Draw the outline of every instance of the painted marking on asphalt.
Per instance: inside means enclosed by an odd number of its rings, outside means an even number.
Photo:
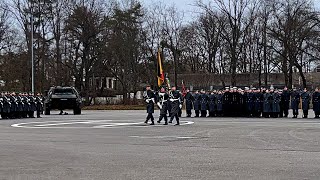
[[[11,127],[20,128],[107,128],[128,127],[166,127],[163,125],[157,125],[151,126],[142,122],[119,122],[119,120],[91,120],[83,121],[75,120],[71,120],[69,121],[56,121],[36,122],[20,123],[11,125]],[[182,121],[180,126],[194,124],[194,122],[188,121]],[[73,125],[78,125],[76,126],[71,126]],[[85,126],[80,126],[82,125],[87,125]]]
[[[177,139],[196,139],[200,137],[185,136],[128,136],[131,138],[147,139],[166,139],[170,138]]]
[[[113,120],[102,120],[100,121],[82,121],[72,122],[58,123],[48,124],[34,125],[37,127],[43,127],[56,126],[65,125],[80,124],[90,124],[104,122],[109,122]]]

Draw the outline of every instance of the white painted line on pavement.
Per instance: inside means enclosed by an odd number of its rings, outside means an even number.
[[[194,139],[199,138],[199,137],[179,136],[128,136],[132,138],[148,139],[165,139],[169,138],[180,139]]]
[[[69,121],[56,121],[36,122],[20,123],[16,124],[12,124],[11,127],[22,128],[107,128],[126,127],[166,127],[163,125],[157,125],[151,126],[142,122],[119,122],[119,120],[71,120]],[[182,121],[180,126],[194,124],[194,122],[188,121]],[[92,125],[90,126],[63,126],[66,125],[82,125],[80,124]]]

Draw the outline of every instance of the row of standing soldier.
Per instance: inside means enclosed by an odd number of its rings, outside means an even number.
[[[223,91],[214,91],[208,94],[203,89],[200,93],[197,91],[193,94],[188,91],[185,97],[187,118],[191,116],[193,108],[195,111],[195,117],[206,117],[209,111],[209,117],[221,116],[230,117],[239,117],[243,116],[250,117],[263,117],[267,118],[271,117],[275,118],[280,117],[288,117],[290,104],[291,102],[291,108],[293,112],[293,118],[298,118],[298,112],[300,101],[303,112],[303,118],[307,118],[309,109],[310,102],[312,101],[315,118],[319,118],[320,114],[320,94],[317,87],[312,94],[305,89],[301,91],[294,89],[290,92],[286,87],[282,90],[276,90],[272,88],[268,89],[252,89],[246,88],[246,90],[242,90],[235,87],[233,88],[227,88]]]
[[[306,118],[308,117],[309,106],[312,98],[313,109],[315,113],[315,118],[319,118],[320,114],[320,94],[317,87],[312,95],[305,88],[302,92],[295,89],[289,91],[286,87],[282,90],[276,90],[272,88],[268,89],[251,89],[247,88],[244,90],[236,88],[227,88],[223,91],[214,91],[210,93],[206,93],[205,91],[197,91],[193,94],[188,90],[184,97],[174,86],[168,94],[163,87],[158,94],[155,94],[148,85],[144,94],[144,98],[147,104],[147,111],[148,115],[145,122],[146,124],[151,119],[151,125],[154,125],[154,119],[153,115],[154,111],[154,105],[157,104],[160,110],[160,116],[157,122],[160,123],[164,119],[166,126],[168,123],[168,119],[167,115],[169,112],[170,124],[175,118],[177,122],[176,125],[180,125],[179,118],[181,115],[182,105],[185,100],[187,118],[191,117],[193,108],[195,112],[195,117],[207,117],[207,112],[209,112],[209,117],[244,117],[263,117],[267,118],[271,117],[275,118],[288,117],[290,105],[293,112],[293,118],[297,118],[300,101],[302,102],[303,117]]]
[[[14,92],[10,93],[1,93],[0,100],[0,111],[2,119],[9,119],[30,118],[35,118],[34,113],[35,111],[38,119],[39,117],[40,119],[40,115],[43,111],[43,99],[41,94],[37,94],[37,96],[35,96],[31,93],[21,93],[17,94]]]

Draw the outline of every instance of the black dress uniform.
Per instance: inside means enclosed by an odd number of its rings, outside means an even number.
[[[22,98],[22,101],[24,105],[22,115],[23,118],[27,118],[28,117],[28,113],[31,105],[30,104],[29,100],[25,94]]]
[[[173,119],[176,118],[176,125],[180,125],[179,119],[179,115],[178,114],[180,110],[181,100],[181,95],[179,91],[175,90],[176,91],[171,91],[170,96],[171,105],[172,105],[170,121],[169,123],[172,123]]]
[[[154,119],[153,115],[154,111],[155,95],[153,91],[152,90],[148,90],[146,91],[145,91],[144,95],[144,99],[147,104],[147,113],[148,113],[145,123],[148,123],[149,120],[151,120],[151,125],[154,125]]]
[[[261,115],[263,108],[262,109],[263,105],[262,107],[263,103],[263,94],[260,92],[256,92],[254,95],[254,116],[257,117],[261,117]]]
[[[224,97],[223,97],[224,95],[220,93],[218,93],[218,95],[216,97],[216,108],[217,116],[219,117],[223,116],[223,101]]]
[[[41,118],[40,115],[43,110],[43,102],[41,101],[43,101],[41,96],[39,95],[35,98],[36,106],[37,118]]]
[[[209,117],[215,117],[216,115],[216,94],[212,93],[209,95]]]
[[[34,113],[36,110],[36,104],[34,96],[30,95],[28,97],[30,105],[31,106],[27,109],[29,110],[28,113],[29,118],[34,118]]]
[[[190,92],[186,92],[188,93],[185,95],[186,109],[186,111],[187,117],[191,117],[192,113],[194,98]]]
[[[272,103],[273,99],[272,101],[272,97],[270,93],[266,92],[263,96],[263,113],[265,118],[269,118],[270,117],[270,113],[272,112],[271,108],[271,104],[269,103]]]
[[[2,115],[2,119],[8,119],[9,117],[11,107],[11,103],[7,96],[3,95],[5,96],[2,96],[2,102],[3,106],[2,111],[1,117]]]
[[[201,109],[201,117],[206,117],[207,113],[208,106],[208,102],[209,98],[207,94],[205,93],[201,93],[200,101]]]
[[[278,118],[280,113],[280,105],[281,97],[279,93],[275,92],[273,94],[272,92],[273,99],[272,110],[272,114],[273,118]]]
[[[320,116],[320,91],[319,93],[317,89],[313,94],[312,97],[313,109],[315,114],[315,118],[319,118]]]
[[[23,100],[22,102],[22,97],[21,96],[17,96],[16,98],[17,102],[17,111],[16,116],[17,114],[16,118],[22,118],[23,117],[24,105]]]
[[[226,91],[224,94],[223,99],[223,109],[224,113],[223,111],[224,116],[229,117],[230,115],[230,111],[231,107],[230,109],[231,103],[230,105],[231,97],[231,93],[230,91]]]
[[[285,116],[283,117],[288,117],[289,111],[290,98],[290,94],[288,90],[283,90],[282,94],[281,95],[281,110],[283,111],[279,112]]]
[[[298,91],[294,90],[291,94],[291,107],[293,111],[293,118],[297,118],[298,114],[298,112],[300,101],[300,95]]]
[[[254,93],[250,92],[248,93],[246,93],[246,104],[247,114],[249,117],[253,117],[254,115],[254,110],[255,104],[254,99],[255,101]]]
[[[307,118],[308,116],[309,106],[310,102],[310,98],[311,98],[309,93],[307,92],[303,92],[301,95],[302,102],[303,118]]]
[[[199,117],[200,111],[200,95],[197,91],[194,95],[194,105],[195,115],[196,113],[195,117]]]
[[[159,120],[156,122],[161,123],[162,119],[166,120],[164,125],[168,125],[168,121],[167,117],[168,107],[169,95],[166,93],[160,93],[159,92],[158,97],[159,95],[157,104],[160,110],[160,113]]]

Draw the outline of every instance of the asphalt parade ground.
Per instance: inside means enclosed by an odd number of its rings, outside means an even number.
[[[40,119],[0,120],[0,180],[84,180],[129,179],[140,180],[163,179],[179,179],[183,180],[198,179],[320,179],[320,119],[313,119],[313,114],[310,110],[310,119],[296,119],[288,118],[284,119],[244,118],[181,118],[181,126],[163,125],[150,126],[143,124],[146,115],[145,111],[83,111],[83,115],[58,115],[58,111],[49,116],[44,116]],[[155,115],[157,120],[158,111]]]

